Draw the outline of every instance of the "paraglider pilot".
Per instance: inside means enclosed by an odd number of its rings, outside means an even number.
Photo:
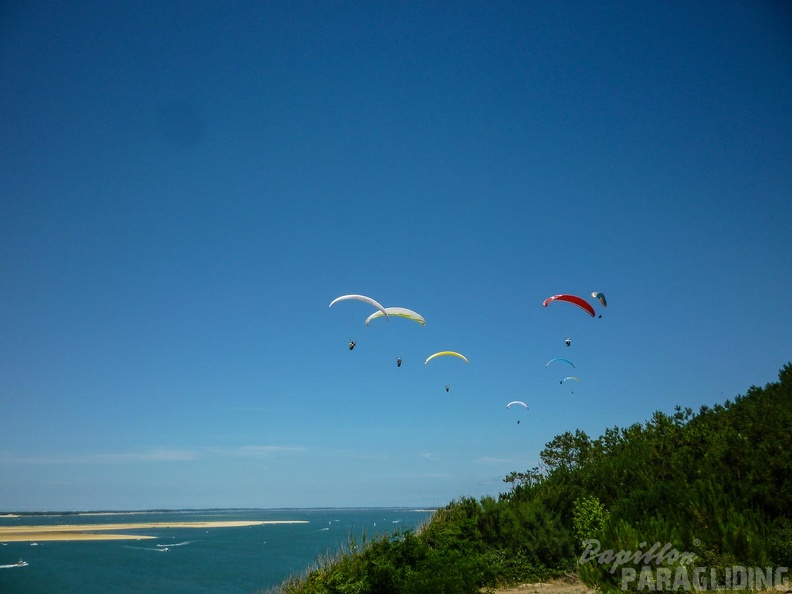
[[[450,388],[450,386],[448,385],[445,386],[445,391],[448,392],[449,392]]]
[[[571,340],[570,338],[566,338],[565,343],[568,348],[570,346],[572,341]]]
[[[349,349],[350,351],[354,349],[356,345],[356,343],[355,342],[351,340],[349,343]]]
[[[396,361],[397,367],[401,367],[402,363],[402,359],[398,357]]]

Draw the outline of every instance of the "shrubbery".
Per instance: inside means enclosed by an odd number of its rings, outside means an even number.
[[[583,431],[568,432],[554,438],[541,453],[542,467],[511,474],[503,480],[513,488],[497,498],[462,498],[437,511],[421,529],[379,537],[318,564],[302,578],[291,578],[277,590],[283,594],[472,593],[501,584],[540,580],[575,570],[587,584],[606,590],[620,587],[609,567],[592,562],[576,567],[585,540],[596,538],[612,550],[636,550],[644,543],[672,543],[677,550],[695,553],[699,563],[722,573],[725,566],[792,566],[792,365],[786,365],[779,374],[779,382],[749,389],[747,394],[712,408],[702,407],[698,413],[678,407],[671,416],[657,411],[647,423],[606,430],[602,437],[592,440]]]

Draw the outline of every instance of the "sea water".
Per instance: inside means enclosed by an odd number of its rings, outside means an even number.
[[[0,593],[78,593],[82,594],[137,593],[199,594],[204,593],[257,593],[279,584],[288,576],[301,573],[327,555],[347,546],[350,541],[362,542],[362,538],[416,527],[431,517],[432,510],[400,508],[361,508],[355,509],[227,510],[31,515],[0,518],[0,526],[28,525],[207,522],[242,521],[302,521],[306,523],[268,524],[240,527],[130,529],[122,532],[156,537],[143,540],[13,542],[0,544]],[[26,566],[15,566],[20,561],[27,562]]]

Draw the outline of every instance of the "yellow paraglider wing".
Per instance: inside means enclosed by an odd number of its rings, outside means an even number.
[[[457,357],[463,360],[467,363],[469,363],[468,359],[463,355],[457,352],[451,351],[441,351],[431,355],[425,360],[425,364],[426,364],[433,359],[443,356],[452,356]]]

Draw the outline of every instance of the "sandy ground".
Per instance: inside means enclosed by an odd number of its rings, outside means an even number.
[[[552,580],[548,582],[527,583],[505,588],[494,589],[494,594],[596,594],[595,590],[591,589],[581,582],[571,578],[568,580]]]
[[[573,577],[568,580],[553,580],[548,582],[530,583],[520,584],[516,586],[491,590],[482,590],[482,594],[489,592],[496,594],[598,594],[598,591],[590,588]],[[766,594],[786,594],[792,590],[786,590],[786,586],[779,586],[762,591]],[[724,594],[740,594],[735,591],[724,591]]]
[[[0,527],[0,542],[33,541],[100,540],[134,540],[147,539],[156,537],[140,534],[117,533],[117,531],[134,531],[150,529],[176,528],[205,529],[216,528],[239,527],[267,524],[280,524],[307,523],[307,521],[223,521],[209,522],[135,523],[101,524],[26,526],[8,526]]]

